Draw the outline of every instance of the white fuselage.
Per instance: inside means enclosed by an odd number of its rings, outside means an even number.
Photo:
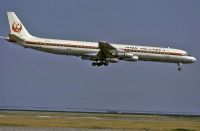
[[[95,56],[99,52],[98,43],[96,42],[73,41],[69,40],[46,39],[36,37],[32,37],[19,44],[25,47],[35,49],[37,50],[55,54],[65,55],[80,56],[83,58],[91,57]],[[182,50],[169,48],[152,47],[144,46],[128,45],[118,44],[110,44],[113,46],[117,48],[133,54],[134,56],[138,56],[138,60],[147,61],[165,62],[174,63],[186,63],[184,64],[196,62],[195,61],[197,60],[195,58],[190,56],[187,52]]]

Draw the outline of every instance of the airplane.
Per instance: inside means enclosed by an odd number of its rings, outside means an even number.
[[[80,57],[84,60],[88,60],[92,61],[92,66],[103,66],[101,65],[107,66],[111,63],[118,63],[120,60],[133,62],[140,61],[165,62],[163,63],[176,63],[178,66],[178,71],[182,71],[181,64],[187,64],[196,62],[196,58],[191,56],[188,52],[183,50],[171,48],[152,47],[148,46],[128,45],[120,44],[116,44],[105,42],[93,42],[77,41],[67,40],[49,39],[36,37],[31,35],[16,15],[15,12],[7,12],[8,19],[10,28],[10,34],[8,34],[8,37],[0,37],[5,39],[10,42],[17,44],[26,48],[29,48],[44,52],[62,55],[67,55]]]

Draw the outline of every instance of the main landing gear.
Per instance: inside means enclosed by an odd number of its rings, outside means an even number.
[[[93,61],[92,66],[100,66],[105,65],[103,66],[108,66],[108,62],[106,60],[105,62],[101,61],[99,62],[94,62]]]
[[[182,63],[178,63],[178,71],[181,71],[182,70],[181,65],[182,67]]]

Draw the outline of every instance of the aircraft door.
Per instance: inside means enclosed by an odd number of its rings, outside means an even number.
[[[43,42],[39,41],[38,44],[37,44],[39,49],[42,48],[42,43]]]
[[[71,52],[71,45],[72,44],[68,43],[66,45],[67,48],[66,52],[69,53]]]

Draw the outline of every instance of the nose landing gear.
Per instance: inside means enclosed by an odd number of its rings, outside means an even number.
[[[182,67],[181,69],[182,63],[178,63],[178,71],[182,71]]]

